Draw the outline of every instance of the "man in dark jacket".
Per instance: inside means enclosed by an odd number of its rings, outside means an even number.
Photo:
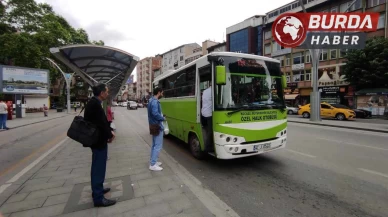
[[[85,108],[84,119],[89,122],[93,123],[98,128],[99,132],[99,138],[98,143],[94,144],[91,149],[93,154],[92,156],[91,177],[92,197],[93,195],[94,206],[99,207],[103,207],[115,205],[116,201],[107,199],[104,196],[104,194],[110,191],[110,188],[103,189],[103,184],[105,179],[107,156],[107,143],[111,143],[115,137],[114,133],[111,129],[105,113],[102,107],[102,101],[106,100],[108,96],[108,87],[104,84],[98,84],[93,87],[93,93],[94,95],[87,104]]]

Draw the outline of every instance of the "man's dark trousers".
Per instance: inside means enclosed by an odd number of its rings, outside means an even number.
[[[107,156],[108,147],[106,145],[105,148],[99,149],[92,148],[92,153],[93,153],[92,157],[91,178],[91,184],[93,195],[93,199],[94,203],[98,203],[101,202],[104,197],[104,193],[103,192],[104,188],[103,184],[105,179],[106,170]]]

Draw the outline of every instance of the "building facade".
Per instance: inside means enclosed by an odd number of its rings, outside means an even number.
[[[171,70],[175,70],[185,65],[186,59],[188,62],[190,58],[192,59],[198,56],[202,55],[202,48],[199,44],[195,43],[189,43],[191,44],[186,44],[182,45],[162,54],[161,73],[162,74],[166,72]]]
[[[291,105],[303,105],[310,102],[310,92],[312,92],[311,72],[312,70],[311,58],[309,50],[294,48],[284,48],[275,42],[272,33],[272,24],[280,14],[288,12],[301,12],[302,8],[297,0],[267,13],[265,17],[259,21],[245,21],[228,28],[227,47],[228,51],[248,53],[253,53],[270,57],[280,60],[281,64],[281,69],[287,78],[286,101]],[[355,92],[355,87],[351,87],[344,77],[343,72],[343,67],[345,64],[345,58],[346,50],[336,49],[322,50],[318,71],[318,84],[321,95],[321,102],[338,103],[353,107],[357,107],[357,97],[354,96]],[[357,0],[349,10],[348,12],[376,12],[380,13],[377,31],[368,33],[368,37],[378,36],[387,37],[388,32],[387,27],[387,6],[385,0]],[[305,7],[308,12],[344,12],[348,7],[352,1],[350,0],[305,0]],[[255,52],[255,43],[251,36],[253,29],[256,25],[262,28],[262,54]],[[256,43],[260,43],[259,36]]]
[[[226,42],[223,42],[207,48],[207,52],[209,53],[216,52],[223,52],[227,51],[226,44]]]
[[[251,54],[262,55],[262,34],[263,24],[265,16],[256,15],[241,22],[232,26],[228,27],[226,30],[226,49],[227,51]]]
[[[140,99],[144,99],[149,96],[152,91],[153,71],[153,69],[158,68],[160,68],[162,63],[162,57],[161,55],[157,55],[154,57],[148,57],[143,59],[138,62],[137,67],[137,72],[136,93],[136,98],[142,100]]]

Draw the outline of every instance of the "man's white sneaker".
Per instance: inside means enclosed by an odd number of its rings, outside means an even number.
[[[161,166],[162,164],[162,162],[157,162],[156,165]]]
[[[156,164],[153,166],[150,165],[149,169],[153,171],[162,171],[163,169],[163,168],[159,166]]]

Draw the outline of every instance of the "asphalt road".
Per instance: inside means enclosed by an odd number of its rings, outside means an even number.
[[[53,146],[66,137],[66,133],[74,116],[70,115],[71,116],[51,120],[5,131],[0,131],[0,185],[7,181],[13,176],[36,159]]]
[[[211,157],[201,161],[197,160],[191,156],[187,145],[176,139],[168,137],[164,141],[164,149],[207,187],[236,211],[239,215],[248,217],[257,216],[336,216],[340,217],[349,216],[367,217],[372,216],[388,216],[388,134],[376,133],[293,123],[289,123],[288,130],[288,141],[286,149],[254,157],[225,161]],[[151,145],[151,139],[149,134],[146,109],[131,110],[115,107],[115,116],[118,121],[125,121],[129,124],[136,124],[138,133]]]

